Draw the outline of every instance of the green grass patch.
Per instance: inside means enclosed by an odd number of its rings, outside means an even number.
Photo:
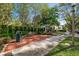
[[[79,56],[79,38],[75,38],[75,42],[74,40],[75,43],[75,46],[73,47],[71,47],[71,41],[72,43],[71,38],[72,37],[67,37],[64,41],[60,42],[60,44],[49,52],[47,55],[50,56]]]
[[[65,32],[58,31],[57,32],[53,32],[53,35],[63,35],[64,33]]]

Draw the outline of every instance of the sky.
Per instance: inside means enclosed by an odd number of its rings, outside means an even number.
[[[56,3],[48,3],[49,8],[50,7],[53,7],[58,4]]]

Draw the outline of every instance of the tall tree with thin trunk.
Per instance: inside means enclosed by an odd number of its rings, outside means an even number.
[[[61,4],[60,3],[61,9],[62,12],[60,12],[64,14],[62,15],[66,15],[64,17],[67,23],[68,27],[72,27],[69,29],[71,30],[72,38],[72,46],[74,46],[74,40],[75,30],[76,26],[74,26],[78,24],[77,23],[79,23],[79,22],[76,22],[79,20],[77,18],[79,17],[77,17],[75,12],[79,12],[77,11],[79,8],[75,6],[77,6],[77,4],[73,5],[75,4],[67,3],[63,4],[65,3]],[[76,11],[76,9],[77,9],[77,10]]]

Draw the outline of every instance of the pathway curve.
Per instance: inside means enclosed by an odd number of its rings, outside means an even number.
[[[40,41],[32,43],[28,45],[26,45],[20,48],[18,48],[12,51],[12,55],[19,56],[42,56],[48,53],[52,48],[52,47],[56,47],[54,46],[58,45],[59,42],[63,40],[64,40],[64,35],[60,35],[62,36],[53,36],[49,38],[48,38],[45,40]]]

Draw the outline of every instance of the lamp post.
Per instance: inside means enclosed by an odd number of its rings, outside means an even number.
[[[74,46],[74,40],[75,30],[75,26],[74,22],[75,18],[75,6],[77,5],[73,4],[72,5],[72,12],[71,10],[72,14],[72,46]]]

